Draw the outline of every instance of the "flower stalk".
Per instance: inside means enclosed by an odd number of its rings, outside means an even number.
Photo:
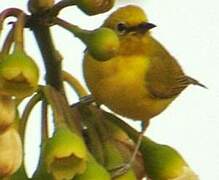
[[[15,25],[15,29],[14,36],[15,47],[14,50],[16,51],[23,50],[24,48],[24,38],[23,31],[25,23],[25,15],[22,11],[22,14],[21,12],[17,18],[17,21]]]
[[[19,123],[19,131],[22,141],[24,142],[25,131],[29,116],[31,112],[37,103],[42,99],[42,95],[39,93],[38,93],[34,95],[29,101],[25,107],[25,108],[22,114],[21,119]]]
[[[77,94],[79,98],[81,98],[88,95],[88,93],[85,89],[76,78],[69,73],[65,71],[62,72],[63,78],[63,80],[67,82],[74,90]]]
[[[17,8],[10,8],[6,9],[0,13],[0,34],[1,36],[1,32],[3,28],[3,23],[6,18],[10,16],[13,16],[19,18],[20,14],[23,14],[23,11]]]
[[[4,42],[1,53],[4,55],[8,54],[9,52],[14,39],[14,26],[15,28],[14,24],[13,26],[9,32]]]

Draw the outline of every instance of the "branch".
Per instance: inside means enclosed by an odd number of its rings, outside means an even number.
[[[61,64],[62,60],[55,47],[52,40],[51,33],[48,26],[40,23],[41,22],[33,22],[34,21],[34,17],[32,22],[31,27],[35,36],[37,42],[41,52],[41,54],[43,58],[46,71],[46,83],[52,86],[59,91],[63,91],[62,74],[61,69],[62,65]],[[36,20],[40,20],[39,21],[41,20],[37,18]]]

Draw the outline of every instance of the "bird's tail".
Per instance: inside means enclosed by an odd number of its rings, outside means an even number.
[[[197,85],[202,87],[208,89],[206,86],[195,79],[191,78],[192,77],[187,76],[188,80],[189,80],[190,84]]]

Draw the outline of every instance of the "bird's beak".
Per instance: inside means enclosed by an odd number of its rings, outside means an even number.
[[[127,32],[129,32],[133,34],[137,34],[135,33],[139,34],[137,33],[143,34],[147,32],[151,29],[157,26],[151,23],[145,22],[143,22],[139,24],[134,26],[128,27]]]
[[[140,24],[139,24],[137,28],[137,31],[143,33],[147,32],[151,29],[156,27],[157,26],[151,23],[145,22],[144,22]]]

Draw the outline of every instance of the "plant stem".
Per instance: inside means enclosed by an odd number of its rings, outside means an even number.
[[[50,13],[54,16],[56,16],[58,13],[59,15],[59,13],[63,8],[75,5],[75,4],[74,0],[63,0],[61,1],[56,4],[50,9]]]
[[[74,77],[69,73],[65,71],[62,72],[63,76],[63,80],[67,82],[75,91],[80,98],[88,95],[88,93],[76,78]]]
[[[17,8],[10,8],[6,9],[0,13],[0,34],[1,34],[3,23],[3,22],[7,17],[11,16],[18,17],[21,13],[25,13],[23,11]]]
[[[45,23],[45,19],[44,16],[40,16],[33,17],[32,15],[29,21],[34,34],[41,52],[43,58],[46,71],[46,84],[51,86],[53,89],[53,93],[58,97],[54,97],[58,103],[58,105],[56,102],[56,111],[58,111],[61,113],[56,113],[57,117],[58,116],[59,121],[56,125],[60,126],[61,125],[66,125],[66,121],[70,127],[73,131],[77,131],[79,135],[81,133],[80,130],[77,120],[74,119],[69,105],[65,94],[63,85],[62,68],[62,59],[60,55],[56,49],[52,40],[51,33],[49,27],[49,25]],[[48,94],[52,93],[48,91]]]
[[[23,37],[23,32],[25,21],[25,15],[24,13],[20,13],[17,19],[17,21],[15,25],[14,39],[15,43],[15,48],[13,49],[18,50],[23,50],[24,46],[23,41],[24,35]]]
[[[44,142],[49,138],[48,125],[48,105],[46,101],[44,100],[42,101],[41,114],[42,119],[41,126],[41,132],[42,142]]]
[[[59,18],[55,18],[54,21],[54,23],[73,33],[75,36],[80,38],[82,36],[86,33],[89,33],[90,31],[82,29],[79,27],[73,24],[69,23],[68,22],[64,20]]]
[[[58,91],[57,91],[52,87],[48,85],[49,86],[42,87],[42,91],[46,100],[46,101],[51,107],[53,111],[55,122],[55,126],[58,127],[63,126],[65,123],[65,117],[62,109],[62,105],[59,101],[58,95]]]
[[[34,95],[27,104],[25,108],[21,117],[21,120],[19,124],[19,130],[21,137],[21,138],[24,144],[24,142],[25,130],[28,119],[29,116],[31,112],[34,107],[41,99],[42,98],[41,93],[38,93]]]
[[[36,23],[32,24],[32,29],[36,39],[41,52],[41,54],[43,58],[46,71],[46,83],[52,86],[59,91],[63,92],[64,93],[62,80],[62,76],[61,69],[62,65],[61,64],[62,60],[59,55],[54,46],[49,28],[48,26],[39,23]]]
[[[5,40],[3,45],[2,49],[1,53],[2,51],[2,54],[8,54],[10,50],[10,48],[13,42],[14,32],[14,24],[13,26],[9,32]]]
[[[103,112],[103,113],[106,118],[103,120],[109,121],[113,123],[125,131],[131,139],[135,142],[137,141],[139,136],[139,132],[126,123],[124,121],[112,114],[107,112]],[[142,142],[142,144],[145,144],[146,142],[147,145],[151,144],[155,144],[155,142],[154,142],[148,138],[144,136]]]
[[[111,139],[111,135],[109,130],[106,128],[105,123],[102,122],[105,120],[102,120],[106,117],[104,117],[99,109],[91,105],[89,106],[79,106],[79,111],[80,109],[81,114],[83,114],[88,117],[96,128],[100,138],[103,143],[109,139]]]
[[[91,152],[99,163],[104,164],[105,159],[104,156],[103,150],[102,133],[101,136],[98,130],[99,127],[96,126],[95,119],[93,112],[91,112],[90,108],[87,106],[80,105],[77,107],[73,107],[74,109],[78,109],[80,113],[81,117],[81,119],[86,127],[88,128],[86,130],[87,134],[88,146]]]
[[[72,111],[67,101],[66,102],[66,98],[59,93],[57,98],[58,98],[60,104],[65,117],[65,122],[67,123],[71,130],[74,130],[72,131],[76,132],[81,135],[81,122],[76,119],[75,116]]]
[[[67,124],[71,129],[71,130],[79,134],[81,134],[80,128],[76,120],[73,118],[71,109],[70,108],[64,96],[58,91],[51,86],[47,85],[48,86],[42,87],[42,90],[46,99],[47,103],[51,105],[53,111],[55,122],[55,126],[58,127],[65,127]]]

